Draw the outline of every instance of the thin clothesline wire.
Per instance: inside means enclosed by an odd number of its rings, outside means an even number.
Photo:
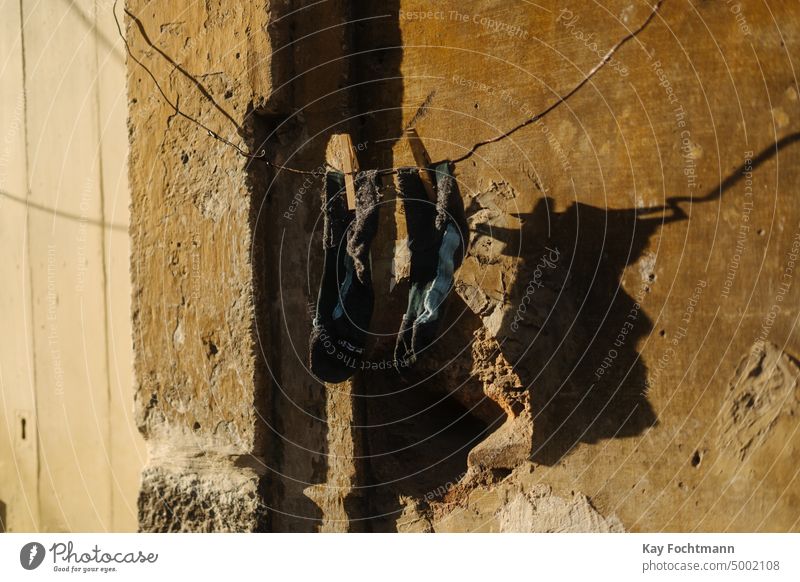
[[[520,130],[540,120],[570,98],[591,80],[611,59],[620,48],[639,34],[648,26],[662,6],[664,0],[658,0],[650,13],[640,26],[630,32],[614,45],[598,63],[584,76],[582,80],[565,94],[560,96],[544,110],[521,122],[512,128],[492,138],[477,142],[463,155],[450,161],[453,165],[462,162],[473,156],[480,148],[505,139]],[[185,113],[167,95],[150,69],[132,53],[117,16],[116,7],[118,0],[114,0],[112,9],[118,33],[130,58],[145,71],[152,80],[163,99],[177,114],[206,131],[209,136],[234,149],[238,154],[251,161],[260,161],[277,170],[302,175],[323,176],[318,170],[304,170],[275,163],[266,159],[266,151],[263,147],[255,154],[243,149],[214,131],[197,119]],[[122,8],[124,12],[135,22],[141,34],[146,38],[146,33],[140,20],[126,8]],[[401,167],[392,167],[376,171],[378,175],[390,175],[396,173]],[[344,173],[326,162],[325,166],[338,172]],[[167,58],[161,50],[154,47],[163,56]],[[181,70],[184,75],[191,76]]]

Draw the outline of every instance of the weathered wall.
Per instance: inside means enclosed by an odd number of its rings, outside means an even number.
[[[614,516],[629,530],[797,530],[799,489],[793,458],[798,447],[795,320],[798,291],[792,268],[800,227],[800,211],[796,197],[798,144],[789,143],[776,153],[775,142],[798,131],[800,107],[792,60],[798,54],[797,3],[738,2],[739,20],[729,4],[667,2],[646,29],[614,55],[611,65],[542,122],[482,150],[458,173],[475,236],[469,258],[459,274],[462,304],[479,313],[478,342],[466,358],[489,396],[503,404],[523,386],[530,390],[515,412],[468,459],[472,471],[493,466],[514,483],[533,461],[524,489],[545,483],[561,496],[582,491],[601,515]],[[502,11],[495,2],[441,3],[444,20],[401,20],[404,45],[403,70],[410,104],[436,86],[436,110],[420,125],[434,158],[458,155],[462,146],[486,138],[569,90],[599,60],[590,43],[595,40],[602,53],[645,20],[651,10],[642,2],[548,3],[541,9],[520,4]],[[502,486],[477,487],[464,502],[457,486],[435,509],[434,529],[502,529]],[[762,333],[767,328],[766,362],[782,362],[779,367],[752,365],[748,388],[735,384],[735,371]],[[485,16],[521,27],[525,41],[495,33],[479,22]],[[741,174],[753,166],[752,180],[716,187],[729,176]],[[423,2],[403,2],[409,13],[429,9]],[[673,197],[694,197],[679,204],[684,214],[664,202]],[[466,380],[467,374],[446,381],[451,390]],[[752,161],[766,148],[764,163]],[[746,451],[730,442],[750,442]]]
[[[140,526],[148,530],[199,529],[494,531],[547,530],[795,530],[798,526],[796,467],[797,353],[793,243],[800,234],[800,212],[793,190],[798,178],[798,87],[791,58],[799,52],[796,2],[687,3],[665,0],[658,13],[587,84],[544,118],[458,164],[456,171],[472,230],[469,254],[459,273],[442,339],[420,369],[403,379],[381,370],[362,373],[335,396],[305,371],[308,332],[321,263],[318,185],[314,180],[247,162],[174,111],[156,92],[151,78],[129,59],[134,315],[139,426],[148,440],[150,456],[140,497]],[[362,168],[411,163],[400,133],[426,95],[437,90],[428,114],[417,127],[434,159],[453,158],[549,105],[580,82],[608,49],[651,17],[651,7],[642,2],[576,3],[420,2],[306,4],[301,2],[207,3],[128,0],[127,41],[182,110],[230,140],[294,167],[319,168],[329,134],[348,129],[359,144]],[[407,293],[404,283],[390,284],[396,239],[404,237],[403,217],[395,213],[393,184],[386,180],[379,237],[371,252],[376,293],[372,360],[389,358]]]
[[[129,127],[131,144],[133,325],[135,346],[137,422],[148,443],[149,458],[139,499],[140,527],[145,530],[206,529],[253,530],[266,518],[261,506],[264,471],[256,403],[262,400],[256,384],[250,214],[253,204],[243,160],[178,115],[160,98],[146,72],[128,59]],[[211,128],[235,142],[242,141],[237,131],[249,105],[267,95],[271,80],[269,36],[264,33],[268,15],[263,2],[223,9],[224,3],[131,2],[126,6],[139,20],[127,19],[127,38],[134,55],[143,60],[186,113],[204,118]],[[167,53],[179,61],[166,60]]]
[[[0,262],[0,325],[5,334],[0,361],[0,528],[12,531],[131,531],[137,528],[136,500],[144,452],[143,442],[133,423],[128,223],[127,151],[124,53],[115,32],[110,2],[93,1],[40,3],[25,1],[0,5],[0,222],[3,253]]]

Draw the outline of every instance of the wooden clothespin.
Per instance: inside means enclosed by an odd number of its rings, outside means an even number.
[[[416,130],[412,126],[405,131],[415,163],[419,168],[419,176],[428,195],[429,200],[434,201],[436,200],[435,190],[428,169],[431,163],[430,157]]]
[[[338,158],[339,166],[344,174],[347,205],[349,210],[355,210],[356,204],[355,174],[359,171],[359,165],[350,135],[346,134],[334,134],[332,138],[335,157]]]

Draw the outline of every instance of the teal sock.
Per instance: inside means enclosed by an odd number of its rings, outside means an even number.
[[[411,261],[410,286],[407,309],[398,334],[395,350],[396,366],[401,369],[412,365],[424,351],[430,347],[436,339],[446,300],[453,286],[455,272],[463,260],[468,239],[468,232],[462,200],[449,162],[445,161],[429,168],[435,179],[436,201],[429,200],[416,168],[402,168],[398,175],[399,190],[403,201],[407,223]]]

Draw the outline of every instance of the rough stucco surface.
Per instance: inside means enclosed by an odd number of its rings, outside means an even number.
[[[304,370],[310,315],[321,265],[318,188],[301,177],[249,164],[165,107],[142,71],[129,61],[135,342],[140,423],[152,449],[186,458],[179,475],[162,452],[151,456],[139,502],[143,529],[216,529],[229,522],[244,530],[511,531],[797,530],[800,493],[796,476],[797,339],[793,333],[798,293],[793,269],[800,229],[797,197],[800,102],[790,56],[799,53],[796,2],[741,2],[750,35],[725,3],[683,4],[667,0],[647,27],[614,55],[617,68],[608,66],[548,116],[455,167],[471,228],[468,255],[457,275],[441,339],[418,368],[400,377],[375,366],[334,397]],[[412,156],[398,135],[427,95],[437,89],[430,111],[416,126],[434,160],[452,157],[545,107],[577,84],[600,58],[575,34],[590,35],[606,50],[645,20],[652,9],[643,2],[577,3],[568,7],[575,24],[567,27],[556,3],[441,2],[442,17],[417,18],[430,4],[408,0],[346,8],[336,1],[288,16],[295,3],[171,3],[128,0],[157,45],[202,83],[219,108],[145,43],[129,21],[128,38],[184,109],[229,138],[264,148],[269,159],[312,170],[322,163],[329,133],[350,130],[363,168],[410,164]],[[396,241],[406,232],[389,178],[372,257],[376,296],[371,357],[376,364],[389,359],[407,292]],[[193,507],[211,507],[215,487],[230,520],[199,522]],[[528,37],[509,37],[480,22],[483,16],[518,26]],[[195,457],[208,452],[228,479],[211,479]],[[268,518],[261,518],[252,491],[262,495]],[[177,510],[164,514],[157,499],[163,494]],[[222,110],[243,127],[240,139]],[[250,457],[246,471],[231,458]]]
[[[599,515],[590,504],[586,496],[574,493],[570,499],[565,499],[554,496],[546,485],[536,485],[529,491],[519,492],[504,504],[497,517],[500,524],[500,532],[523,533],[579,533],[583,532],[618,533],[624,531],[620,522],[614,517],[607,519]]]
[[[251,529],[256,520],[250,516],[254,506],[244,502],[219,503],[216,515],[204,523],[201,512],[190,508],[214,506],[214,498],[239,495],[240,489],[257,490],[264,471],[245,471],[228,462],[229,479],[214,479],[191,462],[183,463],[183,476],[176,478],[172,469],[158,460],[170,455],[153,456],[153,450],[167,448],[175,457],[191,457],[201,451],[221,456],[262,454],[261,441],[256,437],[263,403],[255,378],[253,266],[249,215],[253,204],[243,160],[227,148],[199,133],[196,127],[176,115],[154,90],[151,79],[129,59],[130,161],[133,194],[131,228],[132,243],[133,313],[138,422],[151,452],[140,495],[140,527],[145,530],[209,529],[215,527]],[[150,43],[175,59],[188,74],[198,79],[214,102],[204,97],[196,85],[148,43],[135,21],[127,20],[127,36],[133,52],[150,68],[186,113],[203,118],[219,133],[237,142],[241,140],[229,118],[241,121],[249,104],[263,100],[270,80],[270,43],[263,31],[268,16],[264,4],[192,3],[129,1],[126,8],[138,17]]]
[[[698,200],[763,149],[798,129],[797,85],[787,56],[797,53],[796,6],[786,2],[741,4],[758,42],[759,67],[734,15],[721,3],[703,3],[690,9],[668,1],[648,28],[615,56],[633,73],[624,79],[613,70],[604,71],[556,113],[503,143],[483,148],[481,158],[458,166],[473,237],[470,255],[458,275],[457,295],[481,323],[471,322],[475,340],[460,378],[428,381],[430,388],[464,391],[463,402],[474,402],[475,376],[481,389],[504,410],[489,436],[467,456],[468,473],[449,492],[461,502],[433,501],[432,530],[501,529],[504,501],[489,501],[516,478],[502,473],[533,460],[537,468],[530,476],[525,494],[546,483],[560,499],[585,493],[598,513],[632,530],[796,530],[799,488],[792,459],[799,444],[789,394],[795,381],[787,360],[799,350],[793,335],[797,285],[783,298],[778,295],[798,231],[798,208],[794,197],[796,145],[787,147],[753,171],[752,207],[743,180],[708,202]],[[495,3],[459,4],[444,5],[445,21],[402,21],[404,77],[439,77],[440,82],[407,81],[403,103],[411,108],[436,86],[436,108],[417,128],[428,141],[433,159],[458,153],[458,144],[472,144],[521,117],[521,109],[540,110],[596,63],[596,56],[556,19],[560,6],[546,4],[551,13],[517,4],[500,14]],[[760,426],[760,446],[744,457],[717,435],[743,394],[732,389],[738,364],[759,338],[766,319],[771,348],[758,384],[774,386],[756,407],[777,418]],[[612,2],[601,9],[577,2],[567,6],[579,17],[577,28],[607,48],[648,16],[644,3]],[[510,41],[473,23],[450,22],[448,9],[470,14],[483,13],[523,27],[533,37],[531,42]],[[648,213],[669,197],[690,194],[697,198],[682,217],[669,209]],[[534,299],[516,326],[514,315],[529,289]],[[496,483],[471,477],[486,467],[494,468]],[[749,231],[744,249],[736,250],[742,223]],[[775,303],[784,307],[773,323],[765,317]],[[452,330],[453,342],[462,347],[467,331]],[[407,11],[426,10],[422,2],[402,2]],[[669,103],[666,83],[679,101]],[[620,345],[615,343],[622,329],[629,330]],[[460,486],[472,492],[464,502]],[[686,118],[675,118],[680,105]],[[737,273],[730,285],[731,264]]]
[[[800,400],[800,369],[796,360],[781,352],[778,346],[768,343],[755,346],[751,354],[742,360],[730,385],[723,410],[720,416],[718,448],[735,453],[742,462],[770,436],[781,418],[795,418]]]
[[[193,466],[172,466],[165,464],[155,468],[151,466],[144,469],[139,500],[139,519],[143,527],[169,532],[229,532],[258,531],[264,529],[267,512],[262,501],[263,491],[258,490],[259,475],[257,471],[249,471],[229,466],[222,462],[211,468],[204,469]]]

